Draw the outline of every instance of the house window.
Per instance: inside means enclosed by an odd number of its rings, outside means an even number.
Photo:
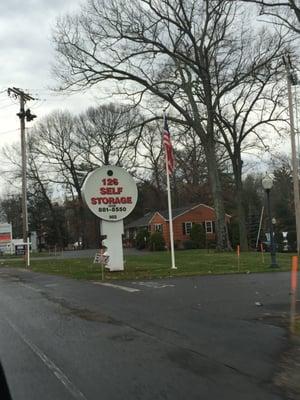
[[[154,224],[155,233],[156,232],[162,232],[163,230],[162,224]]]
[[[192,222],[185,222],[185,230],[187,235],[190,235],[191,233],[192,226]]]
[[[151,230],[151,225],[148,225],[148,232],[151,232],[152,228]]]
[[[192,222],[186,222],[182,223],[183,236],[184,235],[190,235],[191,233],[192,226]]]
[[[206,233],[214,233],[213,225],[213,221],[205,221],[205,229]]]

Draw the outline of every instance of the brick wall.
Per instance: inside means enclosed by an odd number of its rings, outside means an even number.
[[[190,235],[183,232],[183,223],[190,222],[200,224],[205,223],[205,221],[215,221],[215,213],[213,209],[204,205],[200,205],[187,212],[174,218],[173,221],[174,241],[180,246],[184,240],[190,240]],[[153,217],[149,224],[151,227],[151,233],[155,232],[155,224],[162,224],[162,233],[166,243],[168,247],[170,243],[169,236],[169,223],[157,212]],[[207,233],[206,235],[208,240],[211,240],[215,239],[215,233]],[[229,217],[227,217],[227,222],[229,222]]]

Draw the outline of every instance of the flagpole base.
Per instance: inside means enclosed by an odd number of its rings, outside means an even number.
[[[174,270],[178,268],[176,266],[172,266],[172,267],[170,268]]]

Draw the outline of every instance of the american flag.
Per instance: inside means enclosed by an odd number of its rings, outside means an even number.
[[[166,115],[164,117],[163,142],[165,150],[166,162],[167,168],[167,172],[170,176],[173,172],[174,168],[174,163],[173,148],[172,146],[170,134]]]

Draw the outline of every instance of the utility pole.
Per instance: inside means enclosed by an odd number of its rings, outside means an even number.
[[[34,98],[19,88],[14,87],[12,88],[8,88],[8,93],[9,97],[12,93],[15,98],[19,98],[20,102],[20,111],[17,115],[20,119],[21,143],[22,165],[22,226],[23,240],[24,244],[27,243],[27,260],[26,264],[28,268],[30,264],[29,257],[29,235],[28,222],[27,199],[27,175],[26,171],[27,167],[26,148],[25,125],[25,117],[28,122],[32,120],[37,117],[31,113],[29,108],[25,112],[25,105],[26,101],[34,100]]]
[[[296,76],[292,73],[291,68],[291,63],[289,57],[284,57],[283,59],[285,64],[287,81],[288,97],[289,116],[290,122],[291,143],[292,159],[293,187],[294,195],[295,212],[296,220],[297,246],[297,252],[299,256],[300,250],[300,208],[299,187],[299,183],[298,164],[296,147],[295,132],[294,115],[293,108],[292,89],[292,85],[296,85],[297,81]]]

